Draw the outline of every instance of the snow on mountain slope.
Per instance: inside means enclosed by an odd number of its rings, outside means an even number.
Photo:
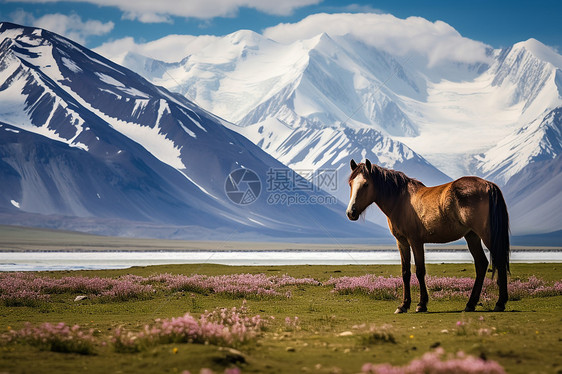
[[[504,194],[510,210],[512,232],[520,234],[532,234],[559,231],[562,220],[562,212],[558,207],[562,206],[562,138],[562,108],[557,108],[507,137],[496,146],[481,156],[479,166],[484,174],[504,185]]]
[[[129,150],[124,150],[117,155],[112,155],[104,162],[94,155],[79,148],[69,146],[65,143],[0,122],[0,154],[3,185],[0,197],[0,207],[14,211],[40,214],[52,216],[43,220],[54,222],[53,214],[80,217],[118,218],[135,221],[164,222],[188,222],[201,216],[208,206],[204,196],[195,189],[181,193],[177,188],[178,179],[170,169],[160,169],[155,159],[139,157],[139,153]],[[182,200],[182,195],[199,196],[199,201]],[[221,224],[226,225],[228,220],[223,220]]]
[[[428,82],[428,97],[426,101],[407,100],[406,111],[412,119],[420,128],[420,136],[413,138],[398,138],[447,174],[456,177],[466,174],[481,174],[482,170],[479,164],[480,154],[488,151],[513,133],[546,115],[549,111],[562,105],[562,84],[560,68],[536,57],[538,50],[560,57],[547,47],[536,41],[527,41],[501,51],[494,51],[494,63],[471,80]],[[503,154],[503,159],[495,158],[496,163],[500,163],[513,155]],[[493,169],[499,165],[492,166],[488,163],[488,169]],[[534,49],[528,48],[529,43]]]
[[[265,193],[249,206],[231,202],[225,192],[225,182],[230,172],[243,167],[253,170],[264,184],[270,169],[291,172],[287,168],[242,136],[224,127],[224,121],[198,107],[184,97],[153,85],[138,75],[66,39],[45,30],[24,27],[7,23],[0,23],[0,131],[2,141],[0,145],[2,179],[10,180],[9,188],[2,188],[0,195],[0,211],[45,215],[42,224],[49,224],[49,215],[62,215],[86,218],[150,222],[160,225],[185,225],[206,231],[213,230],[285,237],[340,235],[363,235],[366,229],[346,221],[343,204],[295,204],[291,206],[270,204]],[[298,191],[300,197],[310,198],[310,192]],[[316,197],[329,197],[321,191],[315,191]]]
[[[492,148],[481,156],[478,166],[482,173],[497,181],[503,185],[507,184],[511,178],[522,170],[528,165],[534,163],[553,159],[562,154],[562,107],[551,111],[545,116],[541,116],[537,119],[499,142],[496,146]]]
[[[531,111],[531,116],[547,107],[554,107],[559,106],[561,102],[559,97],[562,92],[562,83],[560,79],[560,69],[562,69],[562,56],[556,54],[553,50],[534,39],[530,39],[524,42],[517,43],[513,47],[502,50],[497,57],[497,62],[490,68],[495,77],[491,85],[510,89],[508,99],[514,104],[523,103],[523,112]],[[527,120],[532,119],[527,116]]]
[[[210,111],[232,122],[243,126],[256,123],[279,113],[277,117],[286,122],[326,127],[348,122],[360,110],[361,123],[366,123],[384,132],[409,135],[416,134],[416,129],[388,94],[392,92],[386,86],[394,87],[397,92],[413,96],[423,95],[424,81],[416,77],[411,77],[398,61],[387,54],[372,49],[356,54],[363,48],[358,41],[335,41],[326,34],[287,45],[277,43],[253,32],[243,30],[212,41],[204,48],[198,48],[178,63],[167,63],[132,54],[125,56],[123,65],[133,68],[152,82],[162,85],[173,91],[182,93]]]
[[[192,99],[196,98],[199,104],[210,111],[232,122],[240,122],[250,109],[256,106],[283,87],[292,82],[298,74],[306,65],[306,55],[302,53],[307,49],[307,43],[298,43],[292,46],[282,46],[251,31],[243,30],[224,37],[213,39],[205,46],[196,45],[183,60],[177,63],[166,63],[133,54],[126,55],[122,63],[126,66],[136,67],[136,71],[151,81],[183,94]],[[295,75],[287,76],[287,72],[293,71]],[[246,95],[239,95],[240,90]]]
[[[351,158],[358,160],[368,158],[379,165],[390,165],[396,168],[400,166],[411,165],[407,170],[412,177],[423,178],[429,186],[447,181],[447,176],[441,173],[403,144],[384,136],[379,132],[373,129],[364,128],[360,129],[344,129],[326,128],[322,129],[308,128],[298,128],[292,129],[278,120],[270,119],[251,126],[242,127],[237,130],[256,144],[285,164],[290,165],[294,170],[305,172],[328,170],[337,170],[341,188],[333,193],[345,202],[349,197],[346,180],[349,173],[348,166]]]
[[[244,135],[267,152],[306,178],[317,184],[326,191],[345,203],[349,201],[349,189],[347,180],[350,173],[349,162],[352,158],[358,161],[367,158],[375,163],[404,171],[408,175],[421,180],[428,185],[435,185],[443,183],[449,180],[447,176],[440,172],[413,151],[403,144],[386,137],[376,130],[367,128],[354,129],[350,128],[339,129],[333,128],[314,128],[298,127],[293,129],[277,119],[271,119],[249,126],[239,127],[236,131]],[[373,221],[382,226],[386,226],[386,219],[380,211],[374,209],[367,212],[367,219]]]
[[[247,125],[259,122],[274,115],[287,123],[301,122],[310,127],[319,128],[349,126],[371,127],[388,134],[411,136],[417,134],[417,130],[393,99],[388,95],[395,94],[386,87],[381,77],[393,75],[392,67],[401,68],[398,62],[389,56],[377,51],[369,53],[356,54],[344,40],[338,43],[324,33],[317,37],[307,41],[311,47],[307,52],[307,65],[300,75],[293,80],[294,84],[287,86],[276,94],[251,110],[238,124]],[[412,95],[418,95],[419,89],[412,80],[406,81],[399,79],[401,89]],[[283,118],[280,114],[289,115],[293,120],[289,122],[289,118]],[[354,46],[359,51],[360,47]]]
[[[532,163],[510,178],[509,182],[504,188],[504,194],[509,208],[511,232],[517,235],[550,233],[560,231],[560,222],[562,222],[562,212],[559,208],[562,204],[562,162],[562,155],[558,156],[552,159],[545,159]],[[549,245],[560,245],[558,241]]]
[[[519,43],[504,50],[489,50],[489,65],[481,64],[468,65],[464,63],[441,65],[429,69],[418,61],[415,56],[395,57],[363,43],[352,35],[331,37],[323,33],[310,39],[286,44],[278,43],[251,32],[243,31],[212,40],[206,48],[196,48],[172,69],[162,69],[163,63],[145,58],[145,68],[140,72],[151,80],[186,95],[213,112],[244,127],[273,117],[292,127],[369,127],[406,144],[452,178],[477,172],[473,156],[485,152],[511,133],[537,119],[540,115],[561,105],[560,93],[562,89],[561,56],[534,39]],[[190,82],[190,92],[183,88],[183,82]],[[135,56],[130,56],[129,63],[134,65]]]

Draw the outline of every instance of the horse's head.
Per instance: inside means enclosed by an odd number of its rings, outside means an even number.
[[[368,159],[363,163],[358,164],[352,159],[350,163],[352,172],[349,178],[350,192],[350,201],[346,213],[349,219],[354,221],[358,219],[365,210],[374,200],[375,190],[371,178],[371,163]]]

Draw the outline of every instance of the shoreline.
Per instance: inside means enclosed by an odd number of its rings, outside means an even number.
[[[295,239],[284,242],[272,241],[179,240],[167,239],[148,239],[98,236],[83,233],[0,225],[0,253],[27,252],[133,252],[183,252],[187,253],[206,252],[226,253],[231,252],[316,252],[320,253],[325,252],[337,253],[344,252],[383,252],[398,251],[395,244],[390,240],[377,243],[375,241],[367,242],[365,238],[358,238],[355,243],[350,243],[348,239],[339,239],[335,238],[329,243],[308,242]],[[466,244],[461,240],[456,242],[444,244],[425,244],[426,252],[446,252],[469,251]],[[511,252],[562,252],[562,246],[518,245],[511,245]]]
[[[0,272],[21,271],[45,271],[126,268],[142,266],[181,264],[217,264],[233,266],[280,266],[303,265],[372,265],[383,264],[400,266],[400,255],[398,250],[358,251],[345,250],[328,252],[318,251],[195,251],[188,252],[182,251],[140,251],[71,252],[0,252]],[[511,256],[510,263],[547,263],[558,264],[562,263],[562,251],[514,251]],[[462,263],[471,264],[473,259],[469,251],[429,251],[425,253],[425,264],[450,263]]]

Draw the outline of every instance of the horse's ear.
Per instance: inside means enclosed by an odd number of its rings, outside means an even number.
[[[365,165],[367,169],[367,170],[370,174],[372,167],[371,162],[367,159],[365,161]]]
[[[354,171],[357,167],[357,163],[353,160],[355,159],[351,159],[350,164],[351,170]]]

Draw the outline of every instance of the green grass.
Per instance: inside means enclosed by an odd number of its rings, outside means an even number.
[[[398,300],[382,301],[359,294],[342,295],[333,293],[329,286],[290,286],[292,297],[249,298],[246,303],[250,313],[276,317],[258,339],[234,348],[195,344],[178,344],[156,345],[134,354],[116,353],[108,341],[118,326],[134,332],[158,318],[178,317],[189,311],[193,316],[218,307],[240,307],[243,300],[228,295],[160,292],[148,300],[120,302],[102,302],[95,300],[73,301],[75,294],[54,295],[50,301],[34,307],[7,307],[0,304],[0,333],[22,328],[27,321],[37,325],[45,322],[74,324],[93,329],[98,342],[93,355],[47,352],[26,344],[0,344],[0,373],[181,373],[184,369],[197,374],[201,368],[210,368],[221,374],[226,367],[238,366],[245,373],[358,373],[365,362],[405,364],[438,346],[451,353],[459,351],[497,361],[510,373],[561,373],[562,366],[562,296],[523,299],[508,302],[506,312],[494,313],[487,310],[494,304],[481,306],[473,313],[461,313],[467,300],[430,300],[428,313],[394,315]],[[133,274],[145,276],[162,273],[215,275],[241,273],[287,274],[298,278],[311,277],[323,282],[331,277],[363,275],[367,273],[398,276],[400,272],[400,265],[312,266],[281,266],[235,267],[205,264],[140,267],[123,270],[116,270],[43,273],[48,276],[59,277],[72,275],[114,277],[125,274]],[[559,281],[561,264],[512,264],[511,278],[524,280],[534,274],[548,282]],[[430,276],[474,276],[473,264],[430,264],[427,269]],[[285,317],[299,317],[298,327],[286,326]],[[489,334],[477,334],[480,328],[487,329]],[[415,301],[419,296],[415,290],[412,296]],[[465,324],[457,327],[458,320]]]

